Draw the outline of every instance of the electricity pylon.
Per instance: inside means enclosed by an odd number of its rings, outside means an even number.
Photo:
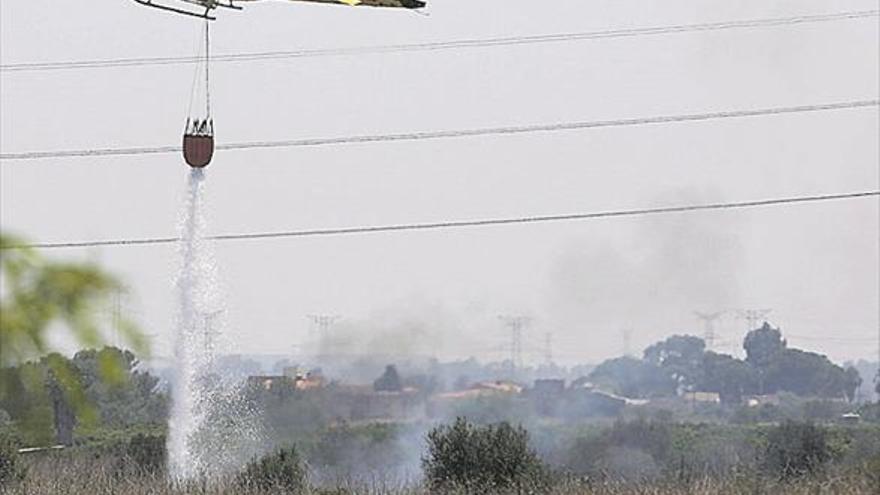
[[[766,321],[766,317],[772,312],[772,309],[744,309],[738,311],[739,318],[746,320],[748,326],[747,331],[751,331],[759,328],[759,322]]]
[[[623,356],[632,356],[632,337],[633,329],[628,327],[621,330],[622,337],[623,341],[622,343],[623,347],[622,348]]]
[[[530,317],[518,315],[502,315],[498,318],[503,321],[511,331],[510,354],[511,377],[515,376],[517,370],[523,366],[522,353],[522,337],[524,328],[533,320]]]
[[[220,333],[219,329],[215,328],[214,323],[215,319],[226,311],[221,309],[205,314],[203,320],[203,331],[204,347],[206,363],[212,368],[215,360],[215,344],[214,337]]]
[[[324,340],[326,339],[333,324],[342,319],[341,316],[335,315],[328,315],[310,314],[305,317],[312,322],[312,339],[314,348],[313,351],[317,357],[317,355]]]
[[[715,341],[717,335],[715,329],[715,323],[726,311],[720,311],[712,313],[705,313],[694,311],[695,316],[702,321],[704,325],[703,337],[707,350],[713,350]]]

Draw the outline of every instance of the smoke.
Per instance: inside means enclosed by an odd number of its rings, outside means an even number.
[[[626,328],[632,328],[639,344],[647,344],[651,339],[671,333],[699,329],[692,311],[713,311],[735,307],[740,297],[740,288],[737,274],[743,262],[742,248],[738,239],[738,224],[733,218],[722,213],[646,217],[606,236],[578,240],[567,247],[551,269],[547,305],[557,325],[571,338],[584,342],[583,334],[591,335],[590,357],[598,358],[623,351],[618,335]],[[657,203],[664,204],[683,202],[699,203],[717,195],[688,190],[669,195]]]
[[[371,383],[382,371],[386,364],[397,364],[402,371],[410,372],[424,369],[431,361],[443,357],[448,343],[466,341],[465,331],[466,325],[459,313],[443,305],[413,298],[382,310],[362,319],[342,319],[328,327],[323,334],[320,328],[312,328],[309,345],[311,360],[333,376],[355,383]]]

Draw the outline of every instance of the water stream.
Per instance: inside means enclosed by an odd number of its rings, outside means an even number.
[[[172,400],[167,443],[169,475],[176,480],[188,480],[213,477],[236,468],[259,452],[260,436],[256,416],[243,398],[241,377],[225,376],[215,365],[224,348],[230,348],[230,337],[224,332],[226,308],[218,278],[218,269],[210,241],[206,240],[205,197],[206,174],[200,169],[191,169],[187,184],[187,190],[180,217],[179,269],[174,285],[178,301],[175,319],[174,356],[174,376],[172,386]]]

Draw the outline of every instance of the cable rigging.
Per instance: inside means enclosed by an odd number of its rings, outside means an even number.
[[[413,231],[442,230],[448,229],[571,221],[611,218],[634,217],[653,215],[716,210],[741,209],[780,205],[822,202],[873,197],[880,197],[880,189],[871,191],[789,197],[723,203],[695,204],[623,210],[614,210],[582,213],[468,220],[453,220],[436,222],[301,230],[254,233],[241,233],[210,236],[206,239],[217,241],[275,239],[280,238],[311,237]],[[156,237],[152,238],[107,240],[72,242],[52,242],[5,246],[1,249],[21,249],[25,248],[48,249],[111,246],[125,246],[171,244],[179,241],[179,237]]]
[[[210,163],[214,152],[214,124],[211,112],[210,77],[210,20],[206,18],[204,22],[204,71],[203,102],[198,102],[204,104],[204,117],[200,118],[193,110],[193,106],[196,100],[196,82],[199,78],[201,65],[196,69],[183,138],[183,153],[186,163],[192,168],[204,168]]]
[[[866,10],[822,14],[708,23],[688,24],[570,33],[561,33],[540,35],[457,40],[441,42],[379,45],[359,47],[256,52],[219,55],[214,57],[214,62],[242,62],[335,56],[344,56],[433,51],[567,42],[674,34],[694,32],[770,27],[863,19],[880,16],[880,10]],[[97,60],[46,62],[31,62],[0,65],[0,72],[14,72],[147,66],[201,63],[200,57],[140,57]]]
[[[786,107],[773,107],[756,109],[668,115],[609,120],[565,122],[548,124],[434,131],[335,137],[331,138],[310,138],[289,140],[263,141],[222,144],[216,146],[216,150],[241,150],[275,148],[286,148],[411,141],[537,133],[660,124],[707,121],[726,119],[839,110],[880,106],[880,100],[873,99]],[[182,149],[177,146],[159,146],[155,147],[99,148],[72,150],[0,153],[0,160],[16,161],[55,158],[67,158],[177,153]]]

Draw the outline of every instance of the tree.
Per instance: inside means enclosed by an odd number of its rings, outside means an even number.
[[[167,412],[167,396],[157,391],[158,379],[138,367],[138,362],[131,352],[108,347],[99,351],[93,350],[79,351],[72,360],[56,353],[49,354],[38,361],[30,361],[0,370],[0,377],[4,382],[8,394],[0,397],[0,408],[7,411],[30,445],[42,445],[54,441],[61,444],[71,444],[76,427],[87,429],[99,422],[111,426],[124,426],[165,422]],[[112,374],[101,370],[102,364],[113,369]]]
[[[25,243],[19,239],[5,234],[0,234],[0,275],[4,283],[4,293],[0,302],[0,366],[5,366],[45,353],[47,349],[46,334],[48,327],[59,322],[69,329],[78,342],[87,347],[99,346],[102,340],[97,317],[101,308],[106,307],[110,297],[125,290],[119,281],[93,263],[73,263],[45,260],[32,249],[24,247]],[[124,319],[120,323],[120,329],[131,345],[138,351],[146,351],[146,341],[131,323]]]
[[[758,388],[758,378],[756,370],[747,363],[725,354],[710,352],[705,353],[702,364],[702,372],[698,388],[703,391],[718,393],[722,402],[728,404],[736,404],[742,402],[743,395],[756,393]]]
[[[779,328],[772,328],[766,321],[760,328],[750,331],[746,336],[743,343],[743,347],[747,354],[746,361],[751,365],[756,368],[758,375],[758,393],[762,395],[768,392],[765,382],[766,369],[786,347],[787,343],[782,337]]]
[[[71,361],[78,374],[79,379],[90,402],[96,406],[103,424],[117,426],[164,422],[167,411],[167,396],[158,393],[159,379],[148,372],[140,368],[140,363],[132,352],[112,347],[105,347],[100,350],[89,349],[77,352]]]
[[[765,321],[762,327],[751,331],[747,334],[744,340],[743,347],[747,354],[746,361],[755,366],[760,368],[768,366],[772,362],[776,355],[786,348],[787,343],[782,337],[780,330],[777,328],[773,328]]]
[[[616,393],[629,397],[653,397],[672,396],[676,394],[677,383],[668,371],[655,364],[632,357],[621,357],[605,361],[598,366],[588,375],[588,379],[596,385],[609,388]]]
[[[5,290],[0,297],[0,369],[46,353],[48,349],[47,332],[54,324],[62,324],[81,345],[92,347],[100,345],[102,339],[98,317],[102,308],[106,308],[111,297],[125,291],[122,284],[115,278],[92,263],[73,263],[47,260],[41,257],[22,240],[7,234],[0,234],[0,276]],[[50,402],[58,436],[69,442],[66,433],[73,421],[89,417],[71,418],[69,412],[74,411],[79,415],[88,416],[92,408],[83,402],[85,396],[79,383],[65,360],[55,354],[41,361],[41,366],[25,368],[25,373],[14,376],[5,375],[0,382],[0,401],[14,401],[16,390],[21,388],[42,389],[47,393],[36,395],[43,406]],[[133,348],[144,354],[147,350],[146,340],[131,322],[122,317],[119,322],[119,330]],[[112,367],[104,371],[114,373]],[[45,417],[39,415],[27,420]]]
[[[374,391],[389,391],[393,392],[400,391],[402,388],[401,380],[396,368],[394,365],[387,365],[383,374],[378,379],[374,381]]]
[[[787,391],[802,396],[813,396],[829,398],[845,398],[848,386],[847,375],[844,369],[831,362],[826,356],[797,349],[785,349],[776,355],[772,361],[762,370],[764,374],[764,385],[767,392]]]
[[[680,387],[691,389],[699,382],[703,361],[703,357],[705,350],[705,342],[698,337],[686,335],[674,335],[647,348],[644,352],[644,359],[667,370]]]

